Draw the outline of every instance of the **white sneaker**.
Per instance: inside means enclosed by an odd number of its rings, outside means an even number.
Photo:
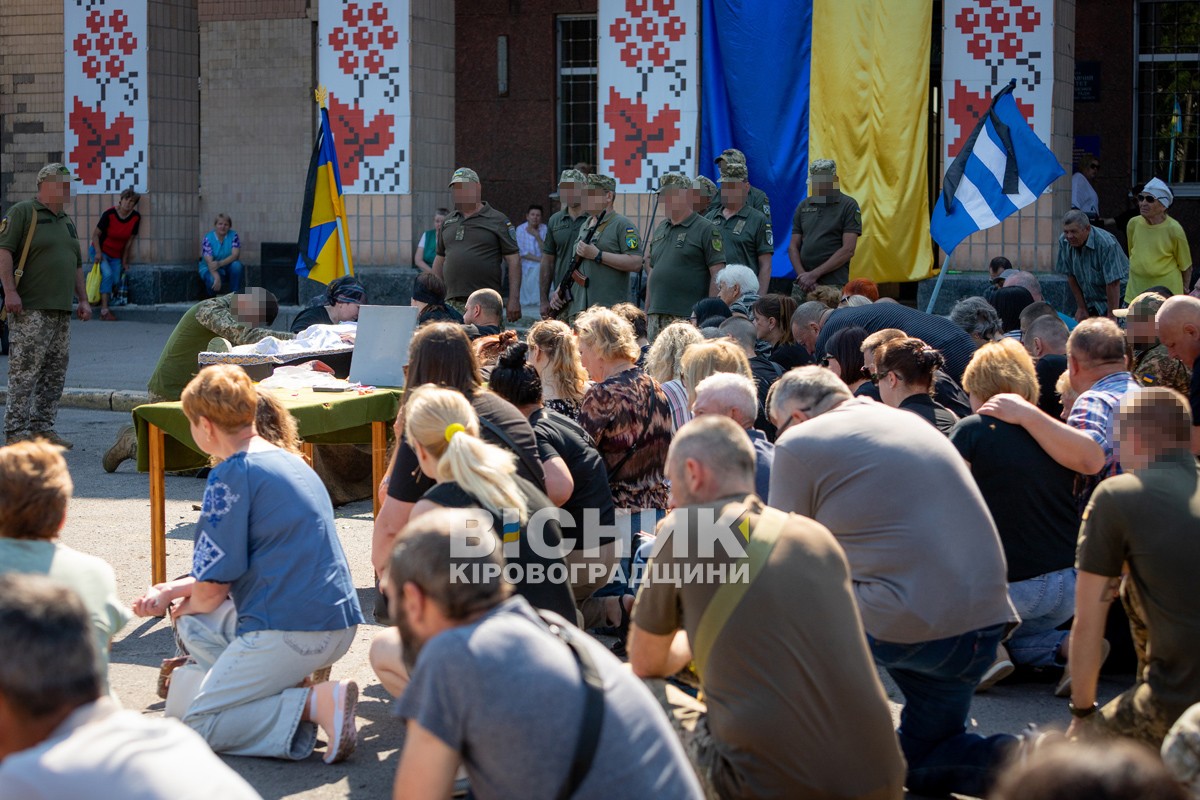
[[[1015,667],[1009,656],[1007,649],[1002,644],[997,646],[996,659],[981,678],[975,690],[976,693],[985,692],[1001,680],[1012,674]]]

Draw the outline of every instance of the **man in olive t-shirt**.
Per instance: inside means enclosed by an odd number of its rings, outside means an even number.
[[[771,266],[774,249],[773,233],[769,219],[746,203],[749,188],[748,173],[744,164],[727,161],[722,164],[720,193],[723,203],[710,218],[721,231],[726,254],[727,263],[747,266],[755,272],[759,279],[759,294],[767,294],[771,273]]]
[[[461,305],[473,291],[486,287],[500,292],[502,288],[501,261],[507,266],[509,279],[507,308],[509,321],[517,321],[521,316],[520,292],[521,270],[515,229],[506,216],[481,200],[480,178],[475,171],[468,168],[459,168],[453,173],[450,185],[454,198],[455,210],[445,220],[437,236],[436,256],[432,267],[434,274],[443,279],[447,286],[446,299]]]
[[[723,242],[719,229],[692,210],[691,179],[680,173],[666,173],[661,180],[659,192],[666,210],[666,218],[656,228],[651,241],[649,259],[650,269],[646,303],[649,339],[653,340],[661,329],[675,321],[688,318],[695,303],[707,296],[716,296],[715,276],[726,265]]]
[[[71,201],[71,182],[79,179],[60,163],[50,163],[38,172],[36,198],[14,204],[0,223],[0,275],[11,338],[8,389],[5,414],[5,431],[7,444],[39,436],[70,450],[72,445],[54,430],[69,360],[71,297],[79,298],[78,315],[82,321],[91,319],[91,308],[87,300],[80,247],[75,224],[63,208]],[[17,275],[28,232],[37,219],[23,270]]]
[[[772,217],[770,203],[768,196],[763,190],[748,183],[745,205],[762,213],[770,224]],[[746,156],[742,151],[734,148],[727,148],[713,161],[721,170],[728,164],[740,164],[748,168]],[[718,209],[721,202],[718,197]]]
[[[584,173],[576,169],[567,169],[562,172],[559,180],[558,191],[562,208],[551,216],[547,225],[547,234],[542,247],[543,254],[540,266],[540,309],[543,320],[554,318],[558,315],[551,310],[551,292],[565,277],[574,259],[574,246],[587,216],[582,207],[582,200],[586,182]]]
[[[629,292],[629,275],[640,270],[642,265],[640,236],[637,229],[629,219],[613,211],[616,183],[614,179],[606,175],[592,174],[588,177],[582,207],[589,217],[580,230],[573,248],[573,253],[581,258],[579,272],[585,276],[586,286],[575,283],[572,288],[573,298],[568,311],[568,318],[572,319],[591,306],[610,307],[627,300]],[[593,226],[597,227],[589,244],[584,242]],[[572,280],[568,274],[563,280]],[[602,213],[605,218],[597,222]]]
[[[765,562],[716,634],[707,657],[692,652],[691,643],[702,642],[701,622],[733,587],[729,571],[743,556],[744,537],[760,537],[766,518],[761,500],[754,495],[755,452],[740,426],[722,415],[698,418],[681,428],[671,446],[667,466],[676,507],[656,543],[635,607],[629,649],[631,667],[643,678],[668,677],[695,657],[708,710],[689,731],[672,715],[703,780],[721,797],[902,798],[905,765],[891,723],[888,701],[874,667],[851,589],[846,558],[828,529],[808,518],[774,512],[784,522]],[[711,521],[721,519],[726,524],[716,543],[710,537]],[[686,570],[703,570],[698,580],[674,580]],[[659,681],[651,684],[662,703],[667,689]]]
[[[813,192],[798,205],[793,216],[789,258],[797,276],[793,293],[798,302],[803,302],[809,292],[817,285],[829,285],[840,289],[850,280],[850,265],[862,227],[861,211],[855,199],[841,192],[836,179],[836,163],[830,159],[817,159],[809,166]]]
[[[1177,718],[1200,699],[1200,607],[1195,602],[1196,577],[1200,570],[1200,468],[1189,451],[1191,422],[1188,406],[1182,395],[1162,387],[1151,387],[1125,396],[1118,413],[1117,434],[1124,473],[1101,481],[1084,512],[1077,553],[1076,615],[1070,642],[1072,731],[1078,734],[1090,729],[1131,737],[1157,749]],[[1148,665],[1139,683],[1098,710],[1095,703],[1105,621],[1126,564],[1129,570],[1120,594],[1146,625]]]

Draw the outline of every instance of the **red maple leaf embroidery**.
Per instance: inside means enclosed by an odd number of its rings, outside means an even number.
[[[383,155],[393,144],[395,140],[393,129],[394,115],[379,112],[367,124],[364,112],[357,104],[351,105],[344,104],[330,94],[329,99],[329,116],[338,156],[340,174],[343,186],[354,184],[358,179],[361,162],[366,158]]]
[[[624,183],[634,183],[641,177],[645,158],[650,153],[663,153],[669,151],[679,139],[680,112],[676,109],[662,107],[650,120],[647,106],[639,99],[629,99],[620,95],[614,87],[610,87],[610,96],[604,112],[606,122],[614,131],[613,141],[605,148],[604,156],[613,162],[613,170],[618,181]]]
[[[132,130],[133,118],[121,112],[109,126],[107,115],[97,107],[85,106],[77,96],[69,119],[70,128],[76,134],[77,144],[70,154],[70,160],[85,185],[95,185],[100,181],[102,166],[107,160],[124,155],[133,144]]]
[[[951,158],[957,157],[982,115],[986,113],[991,103],[991,97],[989,92],[976,93],[966,88],[962,82],[956,79],[949,103],[949,116],[958,126],[958,136],[949,144],[948,153]],[[1026,119],[1032,119],[1034,109],[1032,105],[1024,102],[1014,96],[1019,110]]]

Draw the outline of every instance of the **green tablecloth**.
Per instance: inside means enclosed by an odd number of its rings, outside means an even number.
[[[371,393],[361,395],[356,392],[334,393],[314,392],[308,389],[298,390],[269,390],[290,412],[296,420],[300,437],[313,444],[371,444],[371,423],[375,421],[391,422],[398,414],[402,389],[377,389]],[[195,444],[190,433],[190,425],[178,401],[137,406],[132,412],[138,440],[137,467],[140,472],[149,471],[149,451],[148,424],[156,425],[165,432],[165,470],[170,471],[194,469],[207,465],[208,459]]]

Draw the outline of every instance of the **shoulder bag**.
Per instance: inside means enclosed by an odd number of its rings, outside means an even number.
[[[31,206],[31,219],[23,244],[22,251],[14,272],[14,289],[18,286],[23,275],[31,245],[37,225],[38,219],[37,209]],[[6,308],[0,306],[0,321],[5,320],[8,316]]]

